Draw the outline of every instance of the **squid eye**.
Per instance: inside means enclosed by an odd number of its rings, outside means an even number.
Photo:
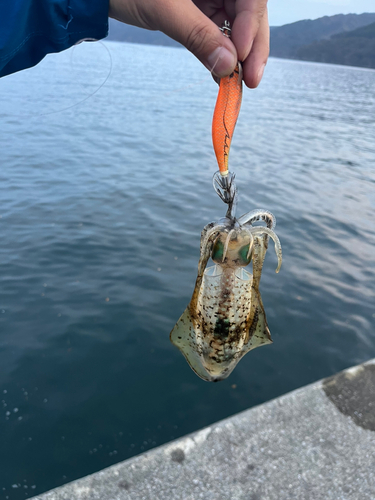
[[[212,253],[212,259],[215,263],[217,261],[221,263],[222,261],[224,248],[224,244],[218,239],[215,243]]]
[[[242,247],[239,251],[238,253],[241,264],[246,265],[247,265],[250,263],[252,255],[251,256],[251,252],[249,256],[248,257],[249,248],[249,244],[246,244],[248,245]]]

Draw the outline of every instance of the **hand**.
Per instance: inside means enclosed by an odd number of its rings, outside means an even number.
[[[109,16],[125,23],[152,30],[160,30],[183,45],[189,50],[216,76],[220,78],[232,72],[239,59],[243,64],[243,78],[246,85],[251,88],[257,87],[263,75],[269,52],[269,30],[267,10],[267,0],[193,0],[137,0],[110,0]],[[232,27],[231,39],[224,37],[218,28],[225,20],[229,20]]]

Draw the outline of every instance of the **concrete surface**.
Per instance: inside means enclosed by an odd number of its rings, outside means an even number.
[[[185,437],[34,498],[40,500],[187,500],[290,500],[375,500],[375,360],[369,362],[246,411]]]

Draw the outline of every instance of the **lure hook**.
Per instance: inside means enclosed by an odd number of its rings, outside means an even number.
[[[235,179],[235,174],[230,172],[226,176],[222,176],[219,171],[214,174],[213,179],[213,186],[216,192],[222,201],[228,205],[227,213],[226,214],[226,218],[231,219],[235,219],[235,214],[237,202],[237,189],[234,181]]]

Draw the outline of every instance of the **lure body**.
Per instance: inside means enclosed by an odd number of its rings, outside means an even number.
[[[233,134],[241,106],[242,98],[242,66],[239,62],[232,74],[220,80],[219,91],[214,112],[212,126],[212,133],[213,145],[219,168],[221,175],[228,175],[228,160],[230,147]]]
[[[281,250],[280,243],[272,228],[275,224],[275,219],[269,211],[257,210],[238,219],[226,219],[207,225],[202,232],[201,241],[201,255],[198,267],[198,275],[191,301],[170,334],[171,342],[182,352],[190,366],[198,376],[207,381],[218,381],[227,378],[241,358],[252,349],[272,342],[259,289],[259,284],[269,236],[274,240],[280,268],[281,262]],[[251,225],[258,220],[264,220],[268,227]],[[252,261],[253,274],[244,269]],[[206,269],[209,258],[216,264]]]

